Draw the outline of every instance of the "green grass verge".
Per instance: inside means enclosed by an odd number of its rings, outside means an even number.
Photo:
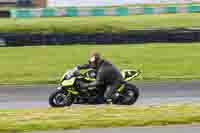
[[[0,48],[0,65],[1,69],[0,76],[0,84],[9,83],[15,83],[19,84],[30,83],[56,83],[60,78],[67,68],[71,68],[75,65],[85,63],[87,62],[88,54],[91,49],[95,49],[101,52],[103,56],[115,64],[121,69],[125,69],[128,68],[132,69],[136,68],[141,70],[142,74],[136,79],[143,80],[150,80],[155,79],[155,80],[178,79],[200,79],[200,70],[199,72],[200,64],[199,60],[200,58],[200,43],[189,44],[185,43],[177,44],[157,44],[150,43],[152,44],[141,45],[143,44],[133,45],[134,44],[126,45],[76,45],[54,46],[46,46],[24,47],[4,47]]]
[[[62,32],[79,33],[83,33],[106,32],[125,32],[134,29],[158,28],[177,28],[186,27],[184,28],[193,27],[199,27],[200,25],[199,20],[200,22],[200,14],[196,13],[190,13],[188,14],[171,14],[149,15],[142,15],[120,16],[105,16],[97,17],[93,16],[87,17],[64,17],[42,18],[37,18],[29,19],[25,18],[17,19],[12,18],[8,19],[0,19],[1,22],[0,27],[0,31],[3,32],[28,32],[26,33],[35,32],[42,32],[46,33],[51,32]]]
[[[140,106],[116,106],[112,105],[106,106],[105,105],[99,106],[75,106],[58,109],[48,108],[32,109],[20,110],[22,109],[16,110],[0,110],[0,132],[11,132],[34,131],[40,130],[63,129],[69,129],[95,127],[108,127],[137,126],[158,125],[181,124],[185,124],[200,123],[200,104],[176,104],[178,105],[172,104],[174,105]]]

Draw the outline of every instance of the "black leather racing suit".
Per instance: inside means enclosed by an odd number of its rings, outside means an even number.
[[[86,64],[80,65],[79,64],[78,69],[87,69],[91,68],[96,69],[97,75],[96,74],[96,79],[95,81],[88,84],[87,87],[95,87],[95,85],[98,89],[98,86],[105,85],[106,89],[104,94],[104,98],[105,100],[109,99],[113,99],[114,97],[113,95],[118,87],[120,87],[120,82],[123,78],[120,71],[112,64],[109,61],[105,60],[101,60],[96,67],[90,64]]]

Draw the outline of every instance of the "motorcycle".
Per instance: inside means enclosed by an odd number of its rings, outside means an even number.
[[[96,71],[92,69],[87,70],[84,72],[80,72],[76,67],[74,68],[66,71],[61,78],[59,87],[49,96],[49,103],[51,107],[61,107],[70,106],[73,104],[100,104],[105,103],[107,102],[101,100],[99,103],[99,99],[103,98],[103,96],[99,96],[99,90],[104,91],[106,87],[102,86],[100,87],[102,88],[85,89],[81,88],[81,85],[85,83],[89,83],[94,81],[95,79],[96,81]],[[114,95],[114,96],[118,97],[113,101],[112,100],[112,104],[125,105],[130,105],[134,104],[137,100],[139,96],[139,89],[134,85],[128,82],[134,78],[137,77],[140,73],[139,71],[135,70],[134,70],[125,69],[121,71],[121,73],[123,77],[123,81],[120,81],[120,85],[121,84]]]

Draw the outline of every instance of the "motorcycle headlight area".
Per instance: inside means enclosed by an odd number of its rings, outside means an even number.
[[[67,80],[71,78],[73,75],[72,73],[68,72],[65,74],[65,79]]]

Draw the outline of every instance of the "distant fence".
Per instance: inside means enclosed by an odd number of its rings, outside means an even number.
[[[3,18],[5,17],[8,18],[10,17],[10,12],[7,10],[0,10],[0,17]]]
[[[200,12],[200,5],[188,5],[184,6],[171,6],[151,7],[120,7],[100,8],[75,8],[70,7],[66,8],[51,8],[31,9],[12,9],[11,12],[11,16],[15,18],[28,17],[44,17],[63,16],[125,16],[135,14],[154,14],[173,13],[189,13]]]
[[[15,5],[17,2],[17,0],[0,0],[0,6],[9,5]]]
[[[27,7],[32,6],[33,2],[32,4],[33,0],[0,0],[0,7],[3,6],[21,6],[19,7],[23,6],[26,7],[29,6]]]
[[[200,2],[200,0],[47,0],[47,6],[50,7],[86,7],[90,6],[89,7],[93,6],[97,7],[104,6],[120,6],[125,5],[146,4],[176,4],[191,3],[196,2]]]
[[[155,30],[134,30],[124,33],[72,33],[50,33],[46,34],[40,33],[0,33],[0,39],[2,43],[2,46],[16,46],[35,45],[54,45],[75,44],[116,44],[133,43],[165,42],[200,42],[200,29],[177,29],[165,30],[159,29]]]

